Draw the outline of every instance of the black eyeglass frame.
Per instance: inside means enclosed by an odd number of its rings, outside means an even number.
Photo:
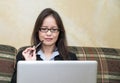
[[[54,29],[55,28],[48,29],[50,28],[44,28],[40,27],[39,30],[42,32],[47,33],[49,30],[51,33],[55,33],[62,30],[58,29],[60,28]]]

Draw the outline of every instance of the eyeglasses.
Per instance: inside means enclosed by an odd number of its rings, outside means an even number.
[[[40,31],[44,33],[47,33],[49,31],[53,33],[55,33],[61,30],[57,28],[52,27],[54,28],[49,29],[46,27],[42,27],[38,29],[40,30]]]

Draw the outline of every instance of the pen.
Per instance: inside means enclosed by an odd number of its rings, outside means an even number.
[[[36,50],[38,46],[39,47],[43,41],[42,39],[42,41],[38,43],[35,47]],[[30,53],[30,54],[33,53],[33,49]]]
[[[42,41],[38,43],[35,47],[36,50],[38,46],[40,46],[43,41],[42,39]]]

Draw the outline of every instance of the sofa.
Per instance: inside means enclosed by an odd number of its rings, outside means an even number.
[[[69,50],[74,53],[76,53],[78,60],[84,61],[89,60],[94,60],[98,62],[97,75],[97,83],[120,83],[120,49],[114,48],[97,47],[89,47],[73,46],[68,46]],[[0,44],[0,83],[10,83],[11,78],[14,70],[15,60],[16,55],[18,51],[24,47],[22,47],[19,49],[18,50],[14,47],[13,46]]]

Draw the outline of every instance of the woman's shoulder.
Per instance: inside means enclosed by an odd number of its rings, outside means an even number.
[[[71,52],[69,52],[68,56],[69,54],[69,59],[72,60],[77,60],[77,57],[75,53]]]
[[[22,54],[23,50],[19,50],[16,56],[16,61],[23,60],[24,60],[24,58]]]

